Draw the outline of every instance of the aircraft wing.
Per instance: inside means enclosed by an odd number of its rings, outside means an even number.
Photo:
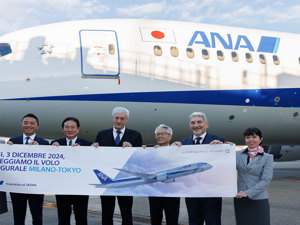
[[[151,180],[155,178],[156,176],[157,175],[144,173],[138,172],[136,172],[128,170],[115,168],[114,169],[130,174],[141,178],[145,180]]]

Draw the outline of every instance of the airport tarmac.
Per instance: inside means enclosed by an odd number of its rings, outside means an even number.
[[[274,177],[269,187],[269,198],[271,209],[271,225],[300,225],[300,161],[296,161],[294,162],[278,162],[274,163]],[[150,224],[148,199],[144,197],[135,197],[133,207],[134,225],[139,225]],[[55,201],[55,196],[45,196],[44,213],[44,225],[52,225],[57,224],[57,215]],[[89,206],[88,221],[89,225],[101,224],[101,209],[99,196],[90,196]],[[233,202],[232,198],[223,198],[222,223],[224,225],[234,225],[235,223],[233,206]],[[9,212],[0,215],[0,225],[9,225],[13,224],[13,219],[11,201],[8,197],[8,202]],[[188,224],[188,218],[184,200],[183,198],[181,201],[180,215],[179,220],[180,224]],[[113,223],[117,225],[121,224],[120,212],[117,206]],[[26,221],[26,225],[32,224],[30,213],[27,213]],[[72,224],[75,224],[74,218],[72,215]]]

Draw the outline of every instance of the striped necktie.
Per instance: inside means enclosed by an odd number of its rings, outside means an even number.
[[[29,139],[31,138],[27,136],[26,138],[25,145],[28,145],[29,143]]]
[[[120,137],[121,131],[116,131],[117,133],[117,137],[116,135],[115,141],[116,145],[119,145],[120,141]]]

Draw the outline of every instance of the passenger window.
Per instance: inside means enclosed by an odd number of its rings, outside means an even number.
[[[300,66],[300,56],[298,59],[299,64]]]
[[[277,55],[273,55],[273,61],[275,65],[279,65],[280,63],[279,57]]]
[[[209,60],[209,53],[207,49],[203,49],[202,52],[202,57],[207,60],[208,58]]]
[[[266,60],[265,55],[261,54],[259,55],[259,59],[262,64],[266,64]]]
[[[222,51],[218,50],[217,52],[217,56],[218,60],[223,61],[224,59],[224,55]]]
[[[178,57],[179,54],[178,49],[177,47],[173,46],[170,48],[171,55],[174,57]]]
[[[194,58],[194,52],[192,48],[187,48],[186,51],[187,57],[190,58]]]
[[[162,54],[162,48],[160,46],[156,45],[155,47],[154,45],[154,54],[157,56],[161,56]]]
[[[253,62],[253,58],[251,54],[252,53],[246,53],[245,56],[246,56],[246,60],[248,63],[252,63]]]
[[[109,44],[109,53],[110,55],[114,55],[115,53],[115,48],[113,44]]]
[[[11,53],[12,53],[11,47],[9,43],[0,43],[0,57],[7,55]]]
[[[233,51],[232,53],[231,51],[231,55],[232,59],[234,62],[238,62],[239,61],[239,57],[237,52]]]

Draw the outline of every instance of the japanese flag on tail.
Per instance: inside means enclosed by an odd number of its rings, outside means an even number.
[[[150,28],[140,27],[141,37],[142,37],[142,41],[149,42],[156,42],[167,43],[171,43],[175,44],[176,42],[175,36],[172,29],[168,29]]]

